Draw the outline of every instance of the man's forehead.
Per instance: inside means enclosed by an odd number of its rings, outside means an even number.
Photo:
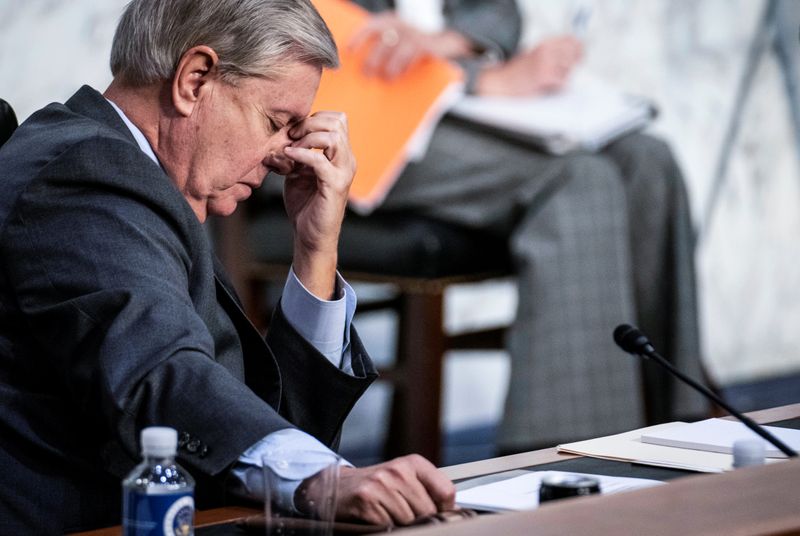
[[[321,75],[321,69],[305,64],[294,64],[279,78],[267,82],[267,108],[272,114],[282,116],[289,122],[295,122],[301,120],[309,114],[319,83]]]

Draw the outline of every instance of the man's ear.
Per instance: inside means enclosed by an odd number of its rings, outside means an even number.
[[[179,114],[187,117],[191,115],[202,91],[209,88],[203,87],[215,82],[216,68],[220,60],[215,52],[211,47],[200,45],[191,48],[182,55],[175,72],[172,85],[172,99],[174,107]]]

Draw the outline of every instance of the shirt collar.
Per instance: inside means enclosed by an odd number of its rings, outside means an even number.
[[[157,164],[160,166],[160,163],[153,150],[152,147],[140,129],[133,123],[130,120],[118,106],[113,101],[106,99],[111,105],[121,118],[130,131],[141,150]]]

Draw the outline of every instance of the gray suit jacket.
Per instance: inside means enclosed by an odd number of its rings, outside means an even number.
[[[214,256],[205,232],[187,203],[163,171],[142,152],[117,114],[99,93],[85,86],[64,105],[53,104],[31,116],[0,151],[0,355],[0,533],[51,533],[120,523],[120,480],[139,459],[138,434],[143,427],[156,424],[175,427],[180,435],[179,459],[197,477],[200,508],[219,500],[224,476],[240,454],[259,439],[277,430],[295,425],[333,446],[348,411],[377,374],[354,331],[351,335],[354,378],[338,370],[301,338],[277,310],[265,342],[249,323]]]

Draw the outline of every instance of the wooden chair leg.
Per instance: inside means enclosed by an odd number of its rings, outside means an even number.
[[[412,453],[419,453],[438,466],[441,461],[441,412],[443,360],[445,341],[443,330],[443,295],[440,291],[431,293],[410,293],[403,296],[400,315],[396,372],[389,430],[385,452],[387,458]]]

